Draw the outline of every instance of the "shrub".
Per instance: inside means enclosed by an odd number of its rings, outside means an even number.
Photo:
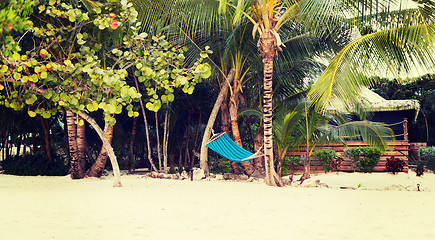
[[[427,168],[433,171],[435,171],[435,147],[433,146],[429,146],[431,147],[427,147],[421,148],[419,150],[419,155],[420,159]]]
[[[222,160],[219,164],[219,167],[221,171],[221,173],[231,173],[233,170],[231,166],[231,162],[230,161],[225,159],[226,160]]]
[[[43,155],[39,153],[32,155],[17,156],[9,157],[3,161],[3,169],[5,174],[17,175],[24,176],[35,176],[39,175],[46,176],[64,176],[68,174],[69,168],[68,164],[66,164],[64,160],[59,157],[56,159],[54,165],[50,166],[48,159]]]
[[[387,159],[386,167],[386,171],[390,172],[391,173],[395,174],[399,172],[403,171],[403,168],[405,164],[405,162],[399,159],[394,157],[395,156],[391,156],[391,157]]]
[[[318,150],[314,151],[313,156],[318,158],[319,160],[319,161],[325,170],[325,172],[328,172],[332,170],[336,164],[334,164],[337,157],[337,155],[335,151],[331,149],[320,149],[322,150]]]
[[[297,156],[290,156],[292,157],[286,156],[283,160],[281,171],[281,176],[287,175],[290,170],[292,175],[294,173],[299,165],[301,164],[301,158]]]
[[[344,150],[345,156],[350,159],[352,160],[353,166],[353,167],[358,169],[358,171],[365,172],[372,172],[374,168],[377,164],[380,158],[381,153],[383,153],[379,149],[371,147],[358,147],[356,148],[348,148]]]

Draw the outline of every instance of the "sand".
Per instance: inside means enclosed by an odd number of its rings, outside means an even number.
[[[385,173],[364,174],[360,173],[331,173],[314,175],[313,178],[327,184],[329,188],[286,187],[282,188],[267,187],[263,182],[236,182],[212,180],[190,181],[154,179],[136,175],[122,176],[123,188],[112,188],[113,179],[109,176],[101,179],[72,180],[68,177],[22,177],[6,175],[0,175],[0,239],[11,240],[46,240],[51,239],[68,240],[155,239],[187,239],[191,240],[202,239],[236,240],[299,239],[435,239],[435,175],[427,173],[418,179],[414,173],[393,175]],[[418,183],[422,191],[416,191]]]

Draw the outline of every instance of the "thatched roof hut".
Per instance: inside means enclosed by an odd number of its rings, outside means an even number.
[[[366,111],[371,112],[391,112],[402,111],[413,110],[414,115],[412,119],[416,120],[420,107],[418,100],[409,99],[407,100],[387,100],[382,97],[376,93],[372,91],[365,87],[362,91],[358,104],[363,107]],[[336,101],[332,101],[332,102],[328,108],[328,111],[335,112],[346,112],[346,111],[342,104],[337,103]]]
[[[358,102],[353,109],[346,111],[345,107],[338,101],[332,101],[327,110],[332,113],[335,112],[346,112],[357,113],[359,108],[363,108],[367,112],[371,112],[372,114],[370,120],[377,122],[382,122],[386,124],[394,131],[397,140],[406,139],[408,133],[403,124],[406,124],[404,119],[408,119],[412,121],[416,121],[420,107],[418,100],[387,100],[367,88],[364,88]]]

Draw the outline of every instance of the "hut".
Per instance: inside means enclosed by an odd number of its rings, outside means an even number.
[[[426,145],[423,143],[410,143],[408,137],[408,119],[413,122],[417,119],[420,108],[420,103],[416,100],[387,100],[367,88],[363,88],[358,102],[355,106],[355,110],[346,111],[342,105],[334,101],[327,107],[327,111],[332,112],[356,112],[356,108],[363,107],[369,114],[369,120],[377,122],[382,122],[386,124],[393,130],[396,140],[392,145],[392,150],[384,153],[381,157],[378,164],[374,170],[380,172],[385,171],[387,159],[393,156],[405,162],[404,172],[408,172],[409,166],[409,158],[414,157],[419,148]],[[345,145],[336,143],[329,143],[331,144],[316,147],[316,149],[332,149],[342,156],[344,156]],[[350,160],[344,158],[339,169],[341,171],[355,171]],[[324,171],[316,159],[312,158],[312,172],[320,172]],[[346,141],[347,147],[352,147],[369,146],[361,141]],[[300,156],[305,154],[305,150],[302,145],[299,149],[295,149],[288,154],[291,156]],[[302,165],[296,171],[303,171]]]

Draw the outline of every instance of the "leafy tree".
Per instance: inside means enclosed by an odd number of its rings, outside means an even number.
[[[386,99],[396,100],[405,99],[415,99],[419,101],[420,105],[420,111],[416,123],[409,118],[409,140],[416,142],[427,142],[428,145],[435,145],[435,139],[431,137],[435,134],[435,126],[432,124],[435,120],[435,109],[433,103],[435,100],[435,82],[432,75],[426,75],[405,84],[396,80],[382,79],[377,79],[372,89],[377,93]]]

